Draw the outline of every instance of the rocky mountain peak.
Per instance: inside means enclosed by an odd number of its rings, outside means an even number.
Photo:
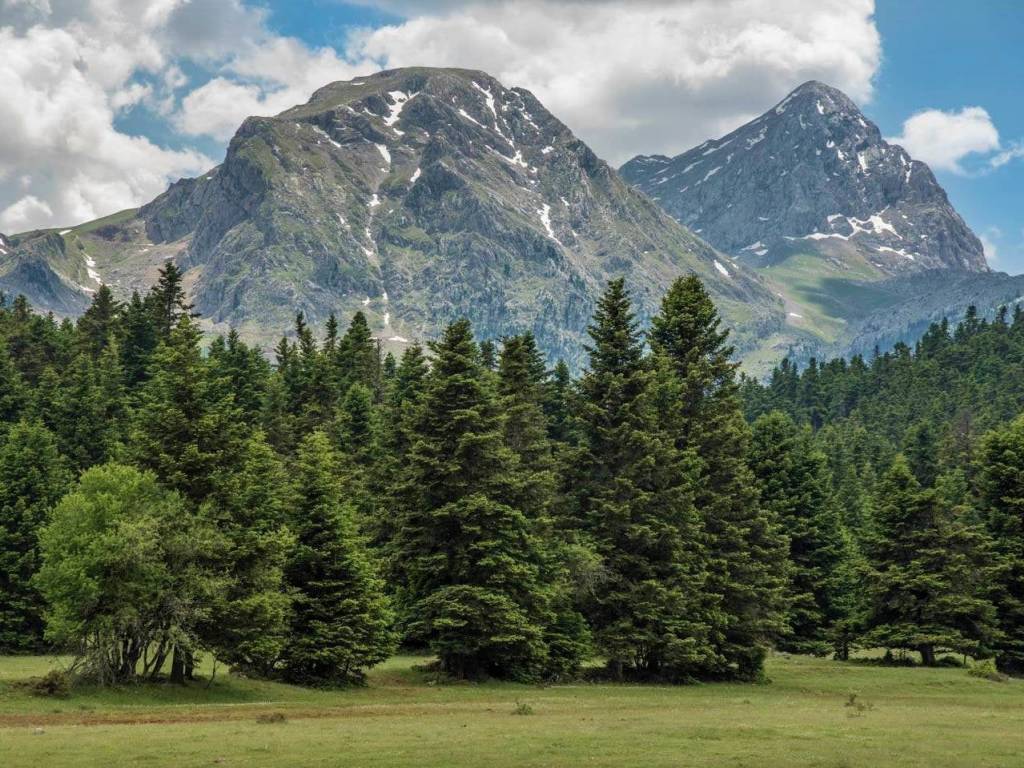
[[[927,165],[911,158],[903,148],[884,141],[879,130],[843,92],[822,83],[811,81],[800,86],[764,114],[722,138],[711,140],[674,158],[639,156],[621,168],[622,176],[658,201],[671,215],[718,248],[756,264],[770,263],[799,249],[823,253],[835,258],[857,258],[887,275],[934,268],[988,271],[980,242],[955,211]]]
[[[248,117],[231,140],[223,163],[200,177],[177,182],[152,203],[109,220],[61,233],[72,255],[92,258],[93,270],[120,293],[147,287],[160,263],[173,258],[184,270],[190,296],[209,324],[221,331],[232,325],[244,335],[269,344],[292,326],[297,309],[314,325],[337,313],[343,322],[357,310],[364,311],[376,336],[387,346],[428,339],[456,317],[469,317],[481,338],[532,330],[549,356],[580,364],[587,324],[596,298],[610,278],[625,275],[642,321],[651,315],[674,276],[699,273],[717,300],[740,348],[782,323],[782,306],[760,279],[683,228],[652,201],[629,186],[527,90],[507,87],[482,71],[414,67],[387,71],[322,87],[306,102],[272,117]]]

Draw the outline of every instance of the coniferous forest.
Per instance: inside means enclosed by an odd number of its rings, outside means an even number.
[[[856,649],[875,648],[938,665],[947,653],[993,660],[1006,672],[1024,672],[1024,404],[1024,314],[934,325],[917,344],[872,357],[778,367],[765,384],[741,376],[717,310],[696,276],[674,283],[647,330],[641,330],[622,280],[609,283],[589,326],[588,362],[578,378],[561,362],[550,371],[531,333],[479,341],[467,321],[454,322],[430,345],[384,355],[361,313],[343,329],[333,316],[318,335],[300,315],[269,358],[233,333],[205,342],[176,267],[169,261],[151,291],[122,304],[103,286],[77,323],[35,313],[22,296],[0,308],[0,653],[70,652],[78,678],[105,684],[147,679],[188,680],[203,656],[250,675],[310,685],[354,684],[399,647],[429,651],[443,676],[468,679],[561,680],[588,674],[635,681],[758,680],[769,648],[847,659]]]

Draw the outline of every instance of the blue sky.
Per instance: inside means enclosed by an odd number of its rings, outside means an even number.
[[[0,121],[7,129],[0,146],[0,232],[71,224],[150,200],[173,178],[199,173],[220,160],[233,130],[248,114],[271,114],[305,99],[318,86],[383,68],[414,64],[471,66],[489,71],[507,84],[528,87],[601,155],[616,165],[638,153],[677,153],[750,120],[806,79],[820,79],[846,91],[889,137],[899,137],[913,155],[930,163],[959,211],[985,243],[994,267],[1014,273],[1024,272],[1024,101],[1018,81],[1024,65],[1024,4],[1007,0],[970,3],[934,0],[662,0],[631,2],[550,0],[205,0],[0,0]]]
[[[888,137],[897,135],[907,115],[926,109],[956,110],[975,105],[987,110],[1005,145],[1024,139],[1024,4],[1012,0],[968,3],[951,0],[892,0],[877,4],[876,21],[882,39],[883,61],[876,80],[875,98],[864,109]],[[936,170],[936,174],[958,211],[978,234],[995,243],[997,250],[995,268],[1015,274],[1024,273],[1024,158],[1018,158],[997,169],[976,166],[967,175]]]

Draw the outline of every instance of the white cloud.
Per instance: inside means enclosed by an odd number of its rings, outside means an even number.
[[[345,61],[332,49],[311,50],[294,38],[267,38],[258,45],[249,45],[224,66],[225,76],[215,78],[183,97],[180,111],[175,115],[175,124],[184,133],[194,135],[209,135],[222,140],[230,138],[243,120],[251,115],[272,115],[307,100],[313,91],[330,82],[347,79],[371,72],[376,68],[369,62],[356,66]]]
[[[987,111],[979,106],[969,106],[957,111],[946,112],[935,109],[930,109],[914,114],[904,122],[902,134],[889,140],[904,147],[912,156],[937,170],[944,170],[962,174],[966,172],[963,161],[971,155],[986,155],[1000,149],[999,134]]]
[[[871,0],[722,0],[587,2],[580,0],[382,0],[367,3],[407,16],[407,21],[354,35],[347,50],[317,49],[270,31],[268,11],[240,0],[0,0],[0,230],[69,224],[150,200],[176,176],[201,172],[214,162],[197,150],[167,148],[119,129],[118,117],[139,109],[187,144],[198,144],[200,136],[225,141],[248,114],[272,114],[307,99],[313,91],[332,80],[352,78],[386,66],[457,65],[487,70],[506,84],[528,87],[602,156],[617,163],[638,152],[678,152],[728,130],[765,109],[804,79],[821,79],[842,89],[861,102],[869,99],[881,52]]]
[[[993,168],[998,168],[1003,166],[1015,159],[1024,157],[1024,142],[1015,142],[1005,148],[990,159],[988,164]]]
[[[41,218],[47,219],[54,214],[50,206],[33,195],[26,195],[0,212],[0,228],[9,231],[16,231],[31,228],[33,222]]]
[[[871,0],[775,0],[715,0],[614,2],[584,2],[568,0],[496,0],[492,2],[408,2],[392,0],[375,5],[419,14],[406,22],[366,31],[355,41],[350,56],[372,58],[387,68],[420,64],[461,66],[486,70],[507,85],[525,86],[605,158],[617,163],[637,153],[677,153],[733,128],[767,108],[799,83],[812,78],[828,82],[862,103],[871,97],[873,77],[881,59]]]
[[[4,94],[0,104],[0,168],[5,176],[19,177],[21,184],[0,188],[0,230],[7,231],[83,221],[140,203],[163,191],[169,179],[203,170],[212,160],[193,150],[173,151],[158,147],[146,138],[129,136],[114,129],[115,110],[140,97],[139,91],[110,76],[92,77],[93,49],[83,45],[70,31],[33,26],[20,36],[11,28],[0,28],[0,94]],[[108,51],[99,60],[109,64],[115,55]],[[113,87],[105,91],[103,80]],[[126,77],[133,68],[125,68]]]
[[[996,242],[1002,235],[1001,230],[997,227],[990,227],[978,236],[982,244],[987,263],[994,268],[999,262],[998,249]]]

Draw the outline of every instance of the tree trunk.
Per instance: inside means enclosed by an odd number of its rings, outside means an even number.
[[[173,651],[170,675],[170,682],[183,685],[185,684],[185,663],[184,652],[176,645]]]
[[[936,662],[935,651],[934,646],[930,644],[923,644],[918,648],[921,655],[923,665],[929,667],[935,666]]]

